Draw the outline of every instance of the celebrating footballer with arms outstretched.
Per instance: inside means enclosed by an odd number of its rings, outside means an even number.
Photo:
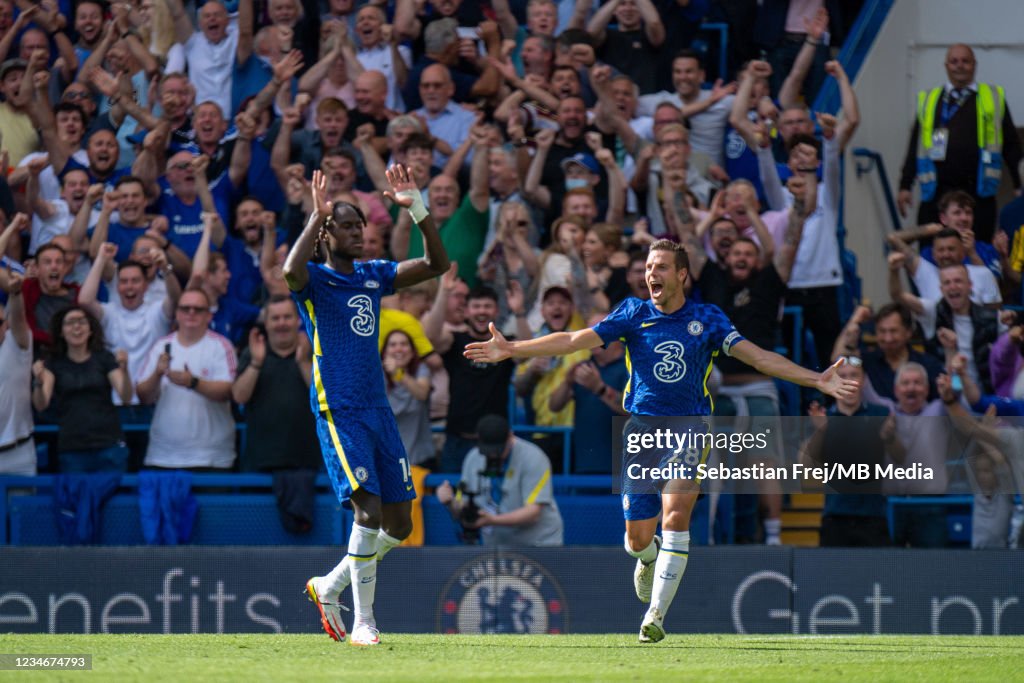
[[[509,342],[491,325],[492,339],[467,345],[464,355],[471,360],[494,363],[509,358],[564,355],[622,340],[630,359],[630,378],[624,398],[624,409],[631,414],[623,435],[649,431],[653,417],[710,415],[711,405],[705,382],[713,357],[721,351],[755,368],[760,373],[818,389],[839,398],[856,389],[856,382],[841,379],[835,371],[842,359],[822,373],[810,371],[741,337],[719,307],[687,301],[683,287],[689,274],[689,259],[683,246],[661,239],[651,244],[646,264],[646,280],[651,296],[650,301],[626,298],[608,317],[593,327],[573,332],[553,333],[530,340]],[[690,516],[699,494],[699,480],[672,480],[660,493],[628,493],[631,487],[624,481],[623,506],[626,523],[625,548],[638,561],[633,577],[638,598],[651,604],[642,621],[639,642],[658,642],[665,637],[663,622],[688,561]],[[665,538],[659,539],[655,534],[660,517]]]
[[[339,597],[344,587],[352,583],[355,618],[350,642],[357,645],[378,645],[380,640],[373,613],[377,560],[411,533],[411,501],[416,497],[408,461],[387,396],[378,347],[380,298],[399,288],[410,286],[445,273],[450,264],[436,227],[407,168],[397,164],[385,172],[393,190],[385,193],[391,201],[408,211],[423,233],[425,257],[399,262],[376,260],[361,262],[366,218],[357,206],[344,202],[330,202],[326,196],[326,177],[318,170],[312,176],[313,211],[284,264],[284,277],[296,301],[314,352],[311,400],[327,470],[340,502],[354,509],[354,521],[345,558],[326,576],[310,578],[306,586],[307,596],[317,605],[325,632],[339,642],[346,638]],[[322,263],[311,262],[318,250]]]

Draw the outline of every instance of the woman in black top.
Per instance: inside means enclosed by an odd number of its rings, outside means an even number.
[[[49,359],[33,364],[33,405],[38,412],[45,410],[54,398],[59,429],[58,438],[60,472],[125,471],[128,451],[124,446],[119,416],[112,400],[112,389],[117,391],[124,404],[128,404],[132,396],[132,386],[127,367],[127,351],[119,350],[115,358],[105,347],[102,329],[98,320],[76,304],[59,312],[51,320],[52,352]]]

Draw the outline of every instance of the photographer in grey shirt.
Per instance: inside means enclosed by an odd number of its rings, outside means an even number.
[[[457,493],[447,480],[435,491],[438,498],[467,532],[479,529],[484,545],[519,546],[561,546],[563,542],[563,524],[553,492],[550,462],[542,450],[534,444],[514,436],[506,419],[495,415],[484,415],[476,425],[480,443],[469,452],[463,462],[462,477]],[[466,533],[465,538],[473,538],[472,533]]]

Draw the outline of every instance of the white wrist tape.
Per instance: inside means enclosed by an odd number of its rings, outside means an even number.
[[[417,189],[399,191],[396,196],[402,198],[412,198],[413,202],[407,209],[411,216],[414,223],[418,224],[426,218],[429,212],[423,201],[421,192]]]

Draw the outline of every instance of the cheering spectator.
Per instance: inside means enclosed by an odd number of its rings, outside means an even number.
[[[230,405],[232,382],[235,378],[236,358],[230,341],[208,329],[212,318],[210,300],[201,289],[188,289],[180,297],[176,313],[177,331],[160,339],[150,351],[136,390],[142,404],[156,404],[150,431],[150,440],[145,462],[147,467],[201,471],[223,471],[230,469],[235,459],[235,430]]]
[[[51,322],[52,356],[46,361],[38,360],[33,365],[32,401],[36,411],[45,411],[55,398],[57,422],[59,426],[57,446],[60,470],[66,473],[126,470],[128,451],[123,442],[119,416],[110,396],[114,389],[123,405],[131,401],[132,385],[128,369],[128,353],[122,349],[117,351],[116,357],[106,349],[102,329],[98,320],[81,306],[70,306],[54,315]]]
[[[244,407],[247,436],[240,461],[242,471],[272,471],[284,469],[320,470],[322,463],[315,427],[309,408],[309,386],[312,376],[312,349],[306,336],[301,331],[296,305],[290,297],[279,295],[272,298],[263,308],[263,324],[250,330],[248,347],[239,358],[239,371],[231,390],[232,399]]]
[[[36,474],[36,451],[32,436],[33,426],[30,382],[32,362],[32,336],[26,317],[22,291],[23,279],[20,274],[10,273],[6,285],[8,299],[6,309],[0,305],[0,473],[13,475],[32,476]]]
[[[101,303],[96,299],[103,272],[114,260],[117,248],[114,243],[105,243],[101,248],[80,293],[79,305],[101,322],[109,350],[124,349],[128,355],[128,368],[132,377],[139,377],[150,350],[159,338],[167,334],[178,298],[181,293],[180,285],[173,275],[163,280],[167,286],[163,300],[145,297],[148,286],[144,264],[126,259],[117,268],[117,286],[118,303]],[[163,269],[169,274],[166,255],[158,249],[152,261],[156,269]],[[132,403],[139,402],[133,393]]]
[[[394,330],[385,337],[381,356],[386,380],[388,400],[395,416],[401,438],[410,465],[420,466],[435,456],[429,418],[430,370],[421,361],[415,350],[411,337],[402,330]]]
[[[68,266],[64,249],[51,242],[39,248],[36,253],[36,268],[38,276],[26,278],[22,285],[22,291],[27,319],[36,342],[40,344],[50,344],[51,320],[57,311],[77,301],[79,288],[77,284],[65,282]],[[17,214],[0,236],[0,255],[7,253],[8,245],[15,235],[28,226],[28,218],[23,214]],[[0,289],[7,290],[9,277],[7,268],[0,268]]]

